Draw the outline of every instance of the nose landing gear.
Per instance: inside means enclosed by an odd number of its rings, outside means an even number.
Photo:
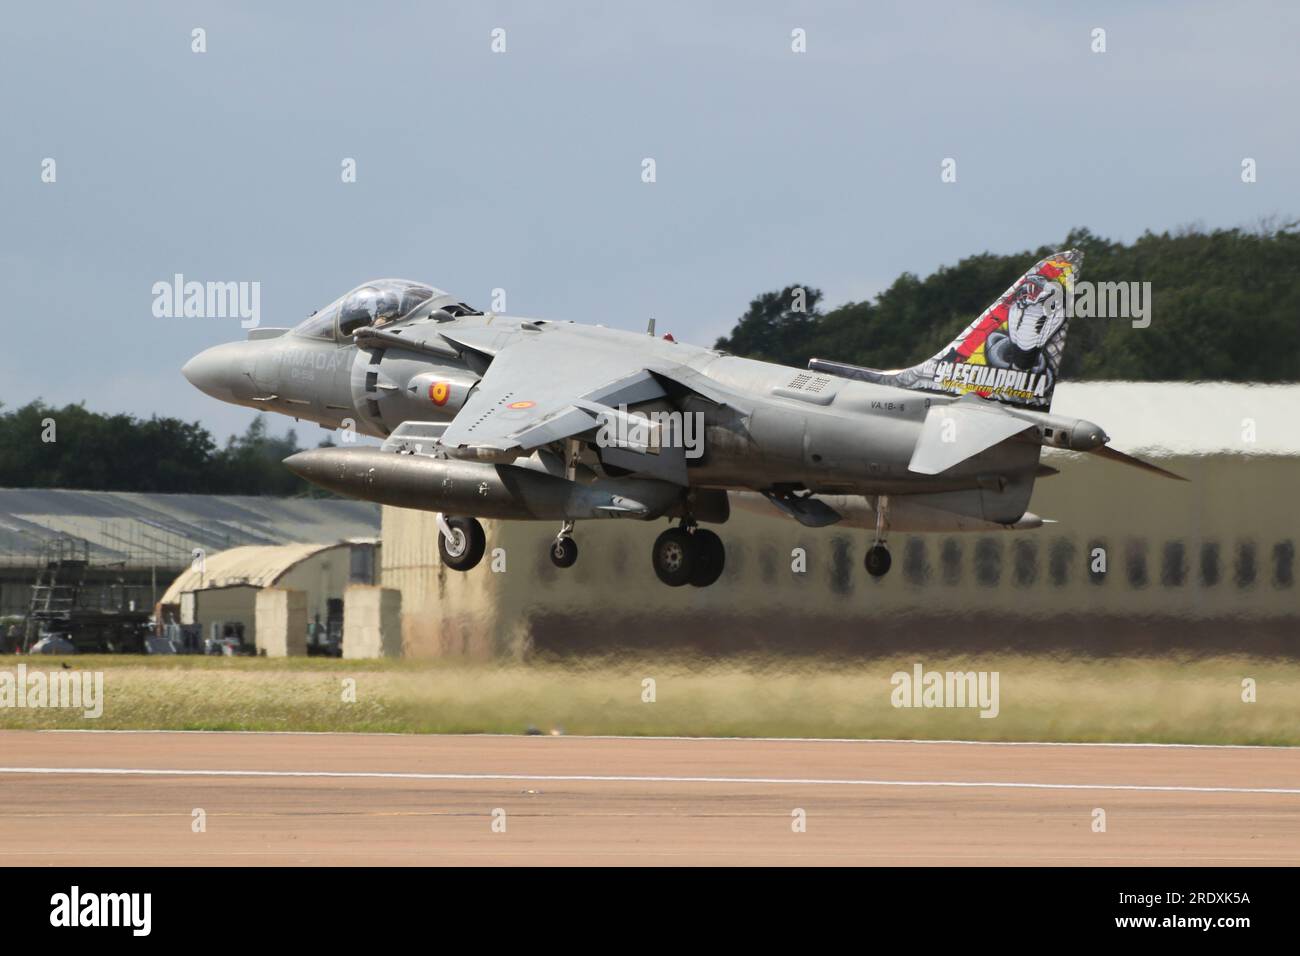
[[[451,569],[462,572],[469,571],[480,562],[485,552],[486,540],[484,531],[481,524],[477,519],[466,517],[444,517],[440,512],[436,519],[439,532],[438,548],[442,562]]]

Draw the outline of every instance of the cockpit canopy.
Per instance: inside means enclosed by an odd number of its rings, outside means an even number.
[[[382,279],[364,283],[315,313],[293,330],[293,334],[317,339],[340,340],[349,338],[361,327],[382,327],[439,309],[446,309],[455,315],[476,314],[474,310],[458,302],[449,294],[426,284],[403,279]]]

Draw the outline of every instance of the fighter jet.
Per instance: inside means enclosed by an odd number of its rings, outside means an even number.
[[[487,548],[481,518],[559,522],[549,558],[562,569],[576,562],[575,522],[590,519],[669,520],[650,548],[654,571],[667,586],[710,586],[725,568],[725,546],[718,534],[700,525],[725,523],[732,506],[778,514],[815,529],[838,523],[874,532],[864,565],[873,577],[888,573],[890,530],[951,531],[1034,528],[1043,520],[1026,511],[1036,478],[1057,473],[1039,462],[1043,447],[1093,453],[1177,479],[1173,474],[1108,447],[1109,437],[1096,423],[1049,413],[1068,327],[1068,295],[1080,273],[1082,253],[1071,249],[1042,259],[936,355],[909,369],[882,371],[813,358],[805,370],[744,358],[654,335],[585,325],[480,312],[448,293],[418,282],[388,279],[366,282],[291,329],[253,329],[248,340],[211,347],[187,362],[182,371],[195,386],[217,399],[343,430],[341,446],[304,450],[284,460],[290,471],[337,494],[436,513],[441,561],[458,572],[475,568]],[[357,433],[383,439],[381,446],[355,443]]]

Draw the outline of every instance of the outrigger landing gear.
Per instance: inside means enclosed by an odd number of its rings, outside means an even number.
[[[485,533],[479,521],[471,517],[444,517],[440,512],[436,519],[439,535],[438,547],[442,562],[454,570],[464,572],[470,570],[478,564],[484,555],[486,543]]]
[[[725,548],[719,536],[711,531],[698,529],[693,520],[684,519],[678,527],[669,529],[657,537],[652,550],[652,561],[656,574],[664,584],[675,587],[689,584],[696,587],[708,587],[717,581],[725,566]]]
[[[577,561],[578,547],[572,537],[574,522],[570,520],[564,522],[549,550],[551,561],[556,567],[565,568],[571,567]]]
[[[888,526],[888,496],[879,494],[876,498],[876,526],[875,537],[872,547],[866,552],[864,564],[868,573],[877,578],[882,577],[890,570],[892,559],[885,542]]]

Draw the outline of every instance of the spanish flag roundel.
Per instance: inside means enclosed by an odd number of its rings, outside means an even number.
[[[435,405],[442,406],[446,403],[449,397],[450,388],[449,383],[440,381],[432,384],[429,390],[429,396]]]

